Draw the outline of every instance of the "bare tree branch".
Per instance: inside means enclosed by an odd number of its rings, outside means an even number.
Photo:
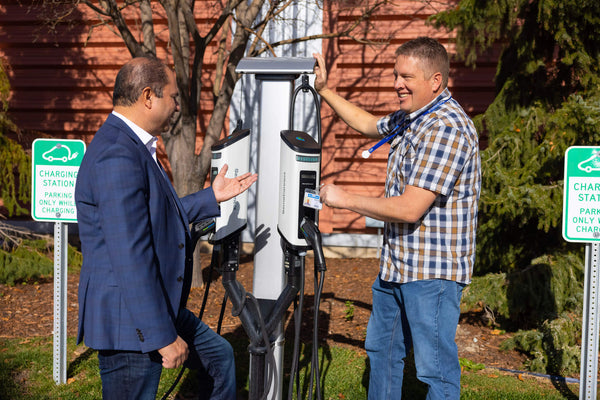
[[[117,28],[132,57],[143,56],[144,54],[142,47],[137,41],[130,30],[118,6],[114,0],[102,0],[101,3]]]
[[[204,37],[203,39],[206,45],[211,42],[225,23],[229,17],[233,12],[244,0],[229,0],[226,6],[221,14],[217,20],[213,25],[209,31]]]
[[[213,96],[216,97],[218,96],[221,90],[221,85],[223,74],[223,66],[225,63],[227,48],[227,43],[229,31],[229,24],[224,24],[222,29],[217,52],[217,56],[215,82],[213,86]]]
[[[105,10],[98,7],[95,4],[90,1],[86,0],[82,1],[82,3],[83,4],[84,4],[94,11],[98,14],[103,15],[107,17],[111,17],[111,15],[106,11]]]
[[[19,227],[14,226],[0,221],[0,241],[1,247],[7,250],[13,247],[16,247],[20,245],[24,239],[33,238],[31,239],[44,238],[48,238],[48,235],[44,235],[35,233],[25,228]]]
[[[269,15],[253,28],[242,25],[247,30],[256,38],[248,53],[255,56],[262,54],[268,50],[275,56],[274,49],[280,46],[304,42],[317,39],[329,39],[342,37],[346,37],[350,38],[358,43],[367,44],[380,44],[379,42],[362,39],[356,37],[350,34],[359,27],[361,23],[369,20],[374,12],[385,4],[389,4],[387,0],[383,0],[374,3],[363,11],[359,17],[348,27],[341,31],[324,34],[318,34],[283,40],[271,43],[262,37],[262,33],[267,25],[265,24],[281,13],[283,9],[276,12],[272,9],[268,10]],[[256,50],[259,42],[262,42],[264,46],[262,49]],[[291,1],[284,5],[284,7],[290,6]]]
[[[178,0],[159,0],[166,13],[169,30],[169,36],[177,83],[179,89],[181,112],[181,116],[189,115],[190,107],[189,80],[188,68],[186,67],[187,61],[184,55],[181,40],[182,36],[181,27],[178,17]]]
[[[250,25],[246,25],[242,24],[242,26],[250,32],[255,38],[252,43],[248,52],[249,55],[256,55],[256,48],[260,42],[264,43],[266,47],[270,50],[273,55],[275,55],[274,49],[270,47],[268,41],[262,37],[264,31],[267,27],[269,21],[273,20],[275,16],[280,14],[286,8],[292,3],[289,0],[282,8],[279,12],[275,12],[275,8],[282,1],[275,1],[271,3],[271,6],[267,12],[265,18],[261,22],[257,23],[254,27],[250,27]]]
[[[148,54],[156,55],[156,47],[154,29],[152,10],[150,0],[140,0],[140,11],[141,21],[143,40],[143,51]]]

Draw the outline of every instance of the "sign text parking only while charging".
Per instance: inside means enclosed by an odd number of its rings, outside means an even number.
[[[563,236],[565,240],[575,242],[589,242],[600,241],[600,148],[575,146],[568,149],[565,158],[565,178],[563,210]]]

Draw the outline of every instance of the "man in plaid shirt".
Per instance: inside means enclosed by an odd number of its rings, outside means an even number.
[[[346,209],[386,222],[379,274],[373,285],[373,307],[367,330],[365,345],[370,361],[369,399],[399,399],[401,395],[404,361],[409,349],[413,347],[418,379],[429,386],[427,399],[460,399],[460,368],[455,337],[460,311],[460,301],[463,288],[470,282],[475,256],[475,237],[481,178],[478,136],[472,122],[447,89],[449,63],[446,49],[435,39],[421,37],[404,44],[397,49],[394,70],[394,87],[399,99],[399,110],[381,119],[343,99],[327,87],[327,73],[323,56],[315,54],[317,61],[315,87],[321,96],[347,124],[367,137],[382,139],[390,144],[384,197],[370,197],[347,192],[331,183],[321,188],[321,199],[327,206]]]

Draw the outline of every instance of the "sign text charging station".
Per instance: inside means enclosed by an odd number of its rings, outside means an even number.
[[[586,146],[574,146],[567,149],[565,156],[564,173],[563,224],[563,238],[568,241],[586,243],[585,262],[584,295],[582,326],[582,339],[579,399],[596,399],[598,364],[598,343],[599,325],[598,314],[600,305],[598,289],[599,283],[600,243],[600,147]]]
[[[66,357],[67,305],[67,280],[68,228],[67,223],[77,223],[77,217],[74,194],[77,175],[85,150],[85,143],[80,140],[56,139],[37,139],[33,142],[32,151],[32,188],[31,211],[34,220],[39,221],[55,222],[54,231],[54,301],[53,350],[53,377],[56,384],[66,383],[67,362]]]

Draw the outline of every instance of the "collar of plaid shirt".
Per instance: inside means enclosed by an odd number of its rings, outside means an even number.
[[[435,111],[436,110],[452,98],[451,94],[450,96],[440,100],[436,103],[432,105],[428,108],[424,110],[418,110],[411,114],[410,114],[394,127],[389,134],[368,150],[363,151],[362,157],[366,159],[377,149],[384,144],[389,142],[399,134],[403,132],[410,123],[412,121],[420,117],[420,116],[424,116]]]

